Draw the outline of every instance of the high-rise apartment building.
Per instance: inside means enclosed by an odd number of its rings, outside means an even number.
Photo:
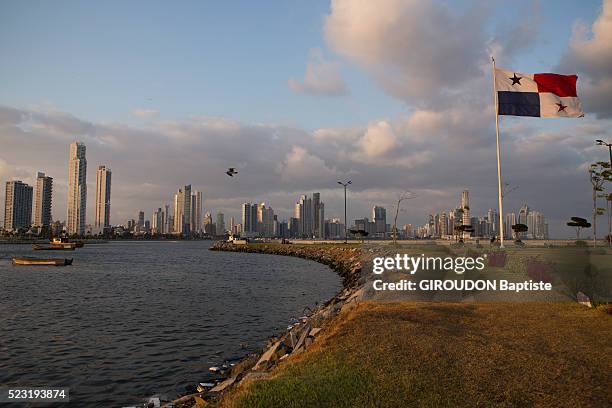
[[[192,194],[191,209],[190,228],[192,232],[202,232],[202,192],[197,191]]]
[[[96,174],[96,199],[95,218],[94,227],[105,230],[110,229],[110,211],[111,189],[111,181],[112,173],[110,169],[103,165],[98,167]]]
[[[295,206],[295,216],[299,221],[299,236],[303,238],[311,238],[313,235],[313,208],[312,199],[306,195],[302,195],[298,201]]]
[[[176,234],[190,235],[191,215],[191,185],[186,185],[183,189],[179,189],[175,195],[174,206],[174,225],[173,232]]]
[[[372,218],[375,225],[375,233],[380,235],[381,234],[385,235],[386,229],[386,208],[379,206],[374,206],[372,210]]]
[[[463,210],[462,219],[462,225],[470,225],[471,223],[470,211],[469,200],[469,191],[465,189],[462,193],[461,200],[461,209]]]
[[[39,227],[49,227],[52,222],[52,199],[53,179],[41,172],[37,173],[36,188],[34,196],[34,221],[33,225]]]
[[[71,234],[83,235],[85,230],[86,215],[87,193],[86,173],[87,171],[86,148],[84,144],[80,142],[75,142],[70,145],[68,185],[67,232]]]
[[[166,204],[164,207],[164,224],[163,233],[172,233],[173,225],[173,217],[170,213],[169,209],[169,205]]]
[[[217,235],[222,235],[224,234],[226,229],[225,227],[224,214],[220,212],[219,211],[216,215],[216,231]]]
[[[33,188],[27,184],[20,181],[8,181],[6,184],[5,205],[4,220],[4,229],[10,231],[15,231],[21,228],[28,228],[31,224],[33,189]]]
[[[249,203],[243,203],[242,206],[242,218],[241,222],[242,226],[242,236],[246,236],[252,233],[251,209],[251,204]]]
[[[153,214],[151,226],[152,232],[154,234],[162,234],[166,233],[165,230],[166,222],[165,218],[166,218],[165,214],[162,208],[158,208]]]

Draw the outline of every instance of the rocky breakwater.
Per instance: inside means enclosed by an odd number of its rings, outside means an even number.
[[[352,307],[363,298],[364,292],[362,285],[361,271],[362,267],[360,249],[335,245],[254,244],[240,245],[224,242],[216,242],[210,250],[269,254],[291,256],[312,260],[327,265],[343,278],[343,290],[293,325],[281,336],[268,339],[267,346],[260,352],[249,355],[226,372],[226,379],[209,388],[199,387],[200,392],[182,397],[164,406],[177,408],[192,407],[204,407],[207,401],[219,398],[231,388],[244,381],[268,378],[272,369],[290,356],[304,352],[327,326],[332,318],[342,311]]]
[[[343,285],[345,289],[350,288],[354,288],[359,285],[361,276],[361,268],[360,249],[353,247],[345,247],[340,244],[307,245],[305,244],[256,244],[236,245],[230,242],[218,241],[209,249],[219,251],[224,251],[271,254],[277,255],[298,257],[315,261],[327,265],[343,278]]]

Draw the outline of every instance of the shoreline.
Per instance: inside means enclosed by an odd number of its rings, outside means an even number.
[[[207,390],[183,396],[165,404],[161,407],[190,407],[201,399],[219,399],[228,391],[244,381],[269,377],[269,372],[289,355],[302,353],[309,347],[315,337],[319,335],[332,318],[342,311],[356,304],[363,293],[361,275],[361,250],[356,247],[321,246],[292,244],[257,244],[237,245],[219,240],[208,249],[214,251],[255,253],[296,257],[314,261],[325,265],[342,278],[342,289],[335,295],[278,336],[269,338],[266,347],[257,352],[246,355],[235,364],[224,379]]]

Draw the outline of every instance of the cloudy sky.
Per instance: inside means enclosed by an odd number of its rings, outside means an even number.
[[[547,214],[554,237],[572,236],[564,221],[574,215],[589,216],[590,188],[586,168],[591,162],[607,159],[607,152],[592,141],[612,137],[612,1],[423,2],[416,0],[368,0],[296,1],[270,2],[76,2],[3,1],[0,10],[0,181],[19,179],[32,183],[38,170],[55,178],[54,219],[65,220],[68,144],[78,139],[86,143],[89,177],[88,220],[92,222],[96,167],[103,163],[113,170],[111,223],[123,223],[143,209],[147,214],[168,202],[180,185],[189,184],[205,194],[204,210],[238,216],[240,202],[266,201],[285,219],[300,194],[320,191],[328,217],[342,216],[342,193],[337,187],[337,178],[352,178],[348,218],[370,216],[373,204],[392,208],[397,193],[408,189],[417,193],[401,216],[401,223],[423,224],[428,214],[457,207],[462,189],[470,189],[472,213],[479,215],[496,206],[497,187],[490,55],[494,55],[499,67],[526,73],[539,72],[576,73],[586,118],[577,119],[500,118],[503,177],[516,189],[506,197],[506,209],[515,211],[524,203]],[[239,176],[231,180],[223,172],[229,166],[238,168]]]

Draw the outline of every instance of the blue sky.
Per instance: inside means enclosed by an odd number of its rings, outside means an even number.
[[[352,177],[350,219],[369,214],[373,205],[392,207],[397,191],[412,189],[419,195],[399,221],[421,224],[429,214],[454,208],[464,187],[471,190],[473,210],[479,215],[496,206],[497,184],[488,54],[494,48],[499,66],[521,72],[577,73],[586,117],[582,120],[502,118],[503,171],[505,179],[521,187],[509,197],[506,208],[517,210],[524,202],[550,216],[553,234],[571,236],[563,221],[570,216],[587,216],[591,205],[585,167],[592,161],[606,159],[604,150],[593,147],[593,138],[612,138],[612,1],[451,1],[381,0],[374,2],[356,0],[259,2],[149,1],[0,1],[0,180],[22,179],[30,183],[38,170],[55,177],[54,218],[64,219],[67,145],[78,138],[87,143],[90,166],[104,164],[113,169],[112,223],[124,222],[142,209],[148,214],[167,203],[178,187],[187,183],[204,192],[206,210],[237,216],[241,202],[268,202],[286,219],[300,194],[320,190],[329,218],[342,215],[342,196],[335,183],[337,178]],[[242,175],[229,184],[220,168],[238,167]],[[575,24],[584,28],[584,38],[571,33]],[[96,183],[90,169],[89,185]]]
[[[159,110],[167,117],[184,117],[193,115],[228,116],[241,121],[287,123],[310,127],[349,124],[398,111],[396,103],[375,88],[367,77],[347,68],[347,75],[356,95],[346,100],[323,100],[294,95],[287,86],[288,78],[302,76],[310,47],[323,47],[321,36],[322,19],[328,8],[327,2],[260,2],[255,7],[253,2],[104,2],[95,4],[84,2],[26,2],[6,3],[0,18],[1,47],[4,56],[0,63],[0,75],[7,86],[0,95],[0,103],[21,106],[45,103],[88,119],[106,121],[125,120],[132,109],[141,107]]]
[[[351,95],[337,98],[316,98],[293,93],[287,86],[287,79],[302,77],[310,48],[327,49],[322,34],[323,18],[329,10],[328,1],[228,2],[107,1],[103,2],[66,1],[56,2],[34,1],[3,1],[0,16],[0,76],[3,80],[0,103],[12,106],[24,106],[46,104],[89,120],[109,122],[133,120],[128,113],[135,108],[158,109],[164,117],[187,117],[193,115],[230,117],[239,121],[290,124],[310,129],[321,127],[363,124],[374,118],[394,116],[410,107],[382,92],[364,72],[348,64],[343,64],[342,70]],[[493,10],[490,31],[531,14],[534,9],[539,11],[540,36],[535,47],[523,57],[517,70],[550,70],[566,47],[574,20],[593,21],[601,8],[599,1],[578,1],[543,2],[535,6],[528,1],[497,2]],[[456,10],[466,6],[461,3],[451,3]]]

